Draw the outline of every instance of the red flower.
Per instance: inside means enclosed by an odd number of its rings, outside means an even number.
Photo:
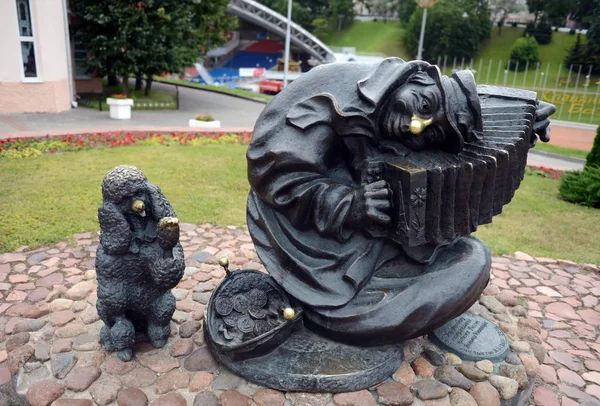
[[[55,150],[52,149],[50,150],[49,151],[50,154],[55,154]]]

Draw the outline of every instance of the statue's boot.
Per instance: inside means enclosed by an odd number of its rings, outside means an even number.
[[[395,259],[379,268],[366,286],[345,306],[333,309],[322,309],[305,306],[305,315],[317,329],[325,333],[333,339],[365,344],[370,342],[374,344],[396,342],[420,336],[433,330],[466,311],[476,302],[487,285],[490,277],[491,255],[489,250],[482,241],[474,237],[464,237],[438,249],[427,264],[419,264],[404,257]]]

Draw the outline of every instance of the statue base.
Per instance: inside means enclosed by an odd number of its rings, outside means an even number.
[[[271,388],[284,391],[321,392],[337,393],[357,391],[374,386],[386,380],[397,370],[403,360],[403,346],[398,344],[373,347],[354,346],[333,341],[316,334],[302,325],[284,342],[271,352],[259,357],[240,360],[236,360],[232,355],[218,350],[210,338],[205,339],[213,355],[218,362],[234,373],[252,382]]]

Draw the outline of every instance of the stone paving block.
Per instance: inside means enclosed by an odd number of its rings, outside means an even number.
[[[94,266],[97,235],[88,233],[77,236],[78,248],[62,243],[32,251],[24,248],[19,252],[0,255],[0,314],[5,320],[2,325],[0,359],[8,367],[0,368],[0,381],[11,378],[11,372],[25,374],[20,386],[30,398],[41,404],[39,388],[33,382],[49,382],[50,368],[44,376],[42,363],[52,366],[51,373],[63,378],[43,394],[49,398],[69,389],[54,405],[59,406],[89,406],[92,401],[100,405],[186,404],[186,398],[196,406],[254,404],[261,406],[412,404],[416,395],[429,399],[417,401],[432,406],[455,404],[476,406],[474,397],[487,405],[511,396],[517,384],[519,391],[528,385],[528,376],[538,375],[543,385],[535,389],[531,403],[544,406],[600,403],[600,309],[600,277],[596,265],[578,265],[568,261],[534,257],[520,252],[517,257],[503,256],[493,258],[493,280],[473,310],[494,321],[509,335],[513,351],[502,365],[472,364],[453,355],[440,353],[440,362],[421,349],[407,345],[405,360],[389,381],[370,390],[337,394],[282,393],[249,383],[218,366],[204,345],[202,326],[205,307],[212,291],[225,274],[217,263],[220,255],[229,257],[232,264],[262,269],[247,231],[231,227],[215,227],[207,224],[180,226],[184,248],[193,264],[186,269],[184,278],[173,293],[178,300],[172,335],[164,349],[155,349],[143,341],[136,346],[136,359],[128,363],[120,362],[113,353],[106,356],[98,341],[100,323],[95,306],[96,276]],[[78,390],[83,399],[71,399]],[[454,387],[449,395],[445,384]]]

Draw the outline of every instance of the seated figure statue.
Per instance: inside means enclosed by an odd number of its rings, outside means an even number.
[[[388,58],[376,66],[351,63],[325,65],[312,69],[284,89],[265,109],[257,122],[247,154],[250,191],[246,220],[258,254],[268,272],[287,293],[301,303],[310,325],[335,340],[376,344],[398,342],[428,333],[466,311],[479,297],[490,279],[491,252],[480,240],[469,235],[480,224],[488,223],[510,201],[522,178],[528,150],[538,139],[549,140],[549,117],[555,106],[538,101],[534,92],[482,86],[477,87],[471,71],[460,71],[447,78],[436,67],[425,62]]]

